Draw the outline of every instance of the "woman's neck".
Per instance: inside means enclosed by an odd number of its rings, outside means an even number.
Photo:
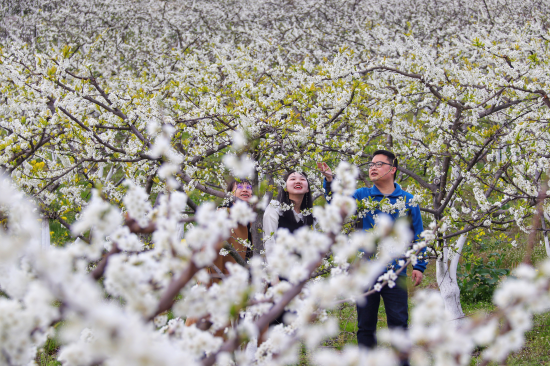
[[[300,209],[304,196],[304,194],[297,195],[291,194],[289,192],[289,200],[293,202],[294,204],[294,210],[296,213],[300,213]]]

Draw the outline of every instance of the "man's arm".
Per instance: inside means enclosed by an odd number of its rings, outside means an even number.
[[[328,203],[330,203],[330,201],[332,194],[331,185],[332,181],[329,182],[325,177],[323,180],[323,185],[325,198]]]
[[[325,198],[328,203],[330,203],[330,198],[332,193],[331,188],[331,184],[333,179],[333,175],[331,170],[327,163],[323,162],[317,162],[317,168],[320,170],[324,177],[323,181],[323,185]]]
[[[326,177],[323,181],[323,185],[325,196],[326,201],[330,204],[330,201],[332,196],[332,192],[331,187],[332,181],[327,181]],[[355,191],[352,195],[351,197],[357,200],[360,200],[359,195],[359,194],[361,188],[356,190]]]
[[[323,162],[318,162],[317,165],[318,168],[324,176],[323,182],[323,186],[325,195],[325,198],[329,204],[330,202],[330,198],[332,194],[331,186],[332,182],[335,177],[327,163]],[[360,200],[358,193],[359,189],[354,192],[355,193],[351,197],[357,200]]]
[[[421,240],[420,234],[424,231],[421,213],[419,206],[410,207],[411,213],[412,225],[414,233],[414,242],[417,242]],[[423,259],[418,259],[417,264],[413,266],[413,271],[416,270],[421,272],[425,271],[427,264],[427,260]],[[420,256],[426,256],[426,248],[423,248],[420,253]]]

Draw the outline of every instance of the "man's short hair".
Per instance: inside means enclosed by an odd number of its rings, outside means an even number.
[[[373,153],[372,157],[374,158],[374,156],[379,155],[383,155],[387,157],[388,161],[388,163],[392,164],[393,167],[396,167],[396,171],[394,174],[394,181],[395,181],[397,173],[398,164],[398,160],[395,155],[395,154],[389,151],[385,150],[378,150]]]

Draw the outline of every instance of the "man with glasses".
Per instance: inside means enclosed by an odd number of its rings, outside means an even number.
[[[401,189],[400,185],[394,182],[398,165],[398,160],[392,152],[384,150],[379,150],[373,153],[372,161],[368,163],[369,177],[374,184],[372,188],[358,188],[352,197],[360,201],[364,199],[379,202],[386,198],[393,205],[399,200],[406,199],[406,215],[410,221],[414,236],[414,241],[420,240],[419,236],[423,230],[423,225],[420,210],[417,205],[410,205],[409,202],[413,199],[413,195]],[[357,336],[358,344],[371,348],[376,347],[376,328],[378,317],[378,311],[381,297],[383,298],[389,327],[407,328],[408,318],[408,296],[406,284],[406,267],[399,275],[396,285],[392,288],[384,286],[381,291],[373,293],[366,298],[366,304],[357,305],[358,319],[358,329]],[[427,262],[419,259],[413,267],[412,280],[415,286],[420,285]],[[324,186],[326,195],[330,197],[331,191],[330,187],[334,176],[326,163],[319,163],[318,166],[325,177]],[[373,213],[369,211],[363,218],[363,229],[368,230],[374,228],[376,216],[386,214],[378,208]],[[396,271],[400,268],[397,260],[387,266]],[[387,213],[394,221],[398,218],[400,213],[396,211],[392,213]],[[404,361],[405,366],[409,363]]]

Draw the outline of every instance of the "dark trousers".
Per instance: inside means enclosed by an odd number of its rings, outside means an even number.
[[[383,299],[389,328],[400,327],[407,330],[408,318],[408,296],[405,276],[399,276],[395,286],[392,289],[385,285],[380,292],[376,292],[366,297],[366,303],[362,306],[357,305],[358,325],[357,340],[359,345],[362,345],[368,348],[373,348],[377,345],[376,336],[376,329],[378,317],[378,313],[381,296]]]

